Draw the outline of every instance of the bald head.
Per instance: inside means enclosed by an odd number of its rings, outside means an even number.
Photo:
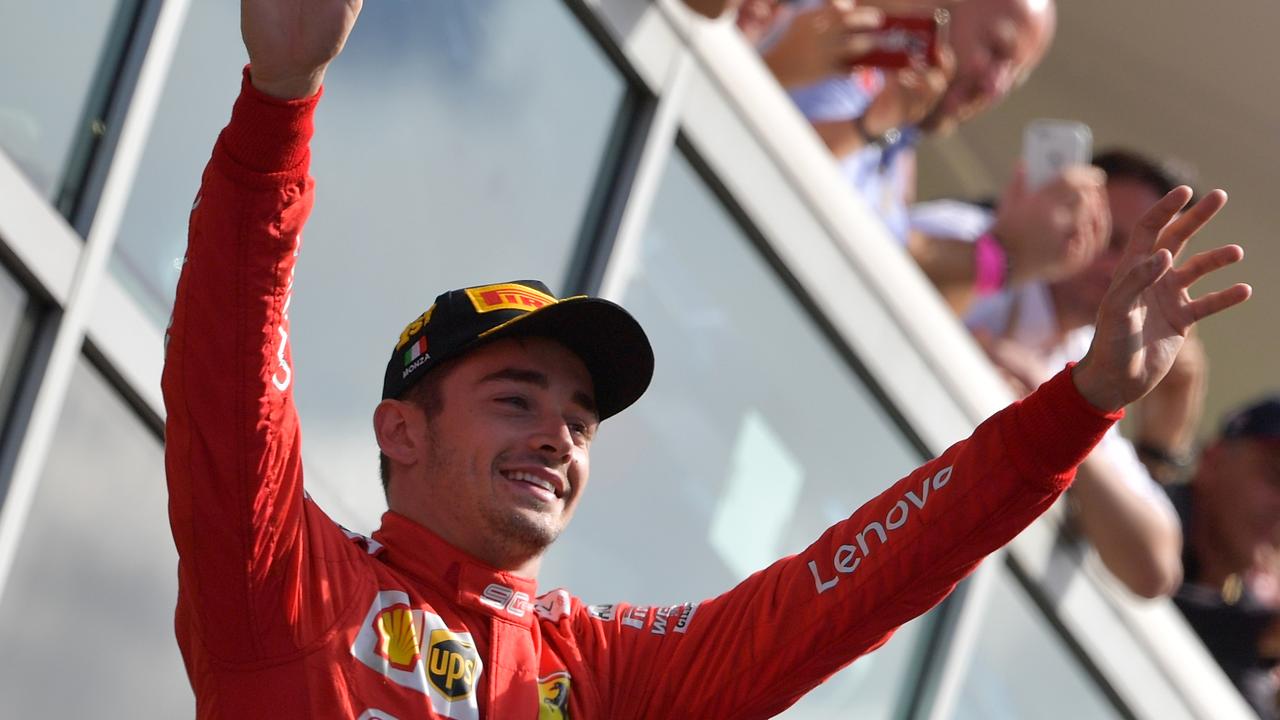
[[[962,0],[952,10],[950,41],[957,62],[955,76],[943,98],[922,125],[927,131],[946,131],[997,104],[1037,66],[1051,44],[1056,25],[1056,10],[1053,0]]]

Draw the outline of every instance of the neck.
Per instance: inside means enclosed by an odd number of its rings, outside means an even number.
[[[429,530],[452,547],[465,553],[493,569],[536,580],[546,547],[533,548],[515,538],[500,534],[489,534],[473,532],[474,528],[443,521],[434,511],[439,508],[438,502],[417,506],[407,502],[393,493],[388,504],[390,509]]]

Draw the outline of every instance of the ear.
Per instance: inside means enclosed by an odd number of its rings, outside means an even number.
[[[394,464],[409,465],[418,461],[424,449],[425,438],[423,413],[415,404],[399,400],[387,399],[382,401],[376,406],[373,417],[375,436],[380,449]]]

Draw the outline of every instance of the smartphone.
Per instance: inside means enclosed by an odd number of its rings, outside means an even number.
[[[945,45],[950,21],[949,10],[937,8],[928,13],[893,15],[885,14],[883,26],[873,33],[876,42],[872,51],[858,59],[858,65],[892,69],[898,69],[915,66],[937,66],[940,62],[941,48]]]
[[[1023,154],[1028,189],[1034,190],[1052,181],[1067,167],[1074,165],[1089,165],[1092,155],[1092,136],[1090,128],[1083,123],[1076,121],[1045,119],[1037,119],[1028,124],[1024,131]]]

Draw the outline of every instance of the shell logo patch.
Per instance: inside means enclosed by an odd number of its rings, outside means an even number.
[[[427,697],[436,715],[455,720],[480,720],[476,689],[484,670],[471,633],[449,627],[441,617],[427,608],[415,608],[407,593],[397,590],[383,590],[376,594],[350,650],[353,657],[389,681]]]
[[[414,611],[403,605],[390,608],[379,613],[373,622],[378,636],[377,653],[388,660],[392,667],[402,670],[411,670],[421,657],[422,611]]]
[[[523,285],[508,283],[469,288],[466,292],[477,312],[482,313],[506,309],[531,311],[557,302],[556,298]]]
[[[569,674],[563,670],[537,680],[539,697],[538,720],[569,720],[568,704],[571,679]]]

